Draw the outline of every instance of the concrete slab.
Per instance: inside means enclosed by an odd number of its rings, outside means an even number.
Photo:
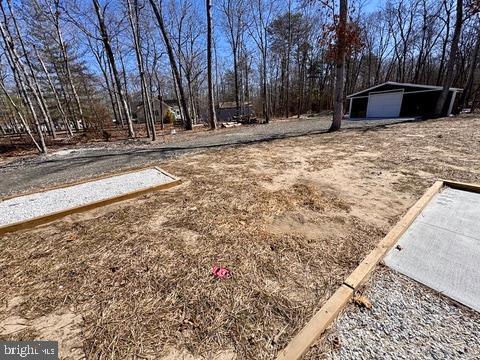
[[[385,258],[385,264],[391,268],[467,306],[480,312],[480,194],[456,189],[445,188],[442,192],[436,195],[399,240]]]

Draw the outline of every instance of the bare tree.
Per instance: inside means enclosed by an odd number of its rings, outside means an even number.
[[[256,0],[251,8],[252,11],[250,16],[254,25],[248,27],[251,36],[255,42],[260,53],[261,61],[261,72],[260,76],[261,80],[262,109],[266,124],[270,121],[270,110],[268,98],[267,75],[268,37],[268,29],[271,19],[270,19],[273,12],[273,6],[274,2],[270,0]]]
[[[452,0],[442,0],[443,11],[445,15],[440,17],[443,22],[445,27],[443,43],[442,44],[442,48],[440,64],[437,76],[436,84],[439,85],[441,84],[444,73],[445,61],[447,52],[448,42],[450,36],[451,20],[451,14],[453,10]]]
[[[127,102],[125,97],[120,78],[116,65],[115,59],[110,42],[110,38],[106,27],[104,17],[104,13],[105,9],[102,9],[100,5],[98,0],[92,0],[94,6],[98,21],[99,28],[106,54],[110,64],[114,80],[117,90],[117,94],[122,108],[123,114],[127,122],[129,135],[131,137],[135,137],[135,134]]]
[[[113,87],[111,80],[111,76],[110,69],[105,58],[104,54],[103,47],[98,44],[93,37],[88,34],[86,36],[88,46],[94,57],[105,81],[105,85],[104,88],[108,93],[114,118],[117,123],[120,122],[123,126],[123,118],[121,112],[117,99],[116,93]]]
[[[235,93],[235,99],[237,114],[238,116],[240,109],[240,100],[239,77],[239,65],[238,67],[242,37],[245,27],[245,22],[246,4],[244,0],[222,0],[220,4],[224,19],[224,23],[223,24],[227,33],[228,42],[231,48],[233,60]]]
[[[73,80],[70,63],[67,52],[67,50],[63,36],[62,30],[60,24],[61,9],[60,6],[60,0],[53,0],[55,8],[53,10],[49,4],[48,8],[51,16],[51,20],[54,25],[56,33],[58,44],[60,49],[63,62],[63,65],[68,83],[73,95],[80,120],[84,128],[86,124],[84,120],[83,111],[78,93]],[[77,128],[77,120],[74,116],[75,127]]]
[[[453,84],[454,78],[454,71],[457,54],[458,50],[458,46],[461,34],[463,22],[463,0],[457,0],[456,11],[456,19],[454,33],[451,44],[449,58],[446,69],[446,73],[445,80],[443,85],[443,89],[436,104],[435,113],[437,116],[441,116],[446,105],[447,100],[448,96],[449,90]]]
[[[6,88],[5,88],[3,76],[2,76],[0,80],[0,86],[1,88],[15,112],[19,118],[25,130],[35,146],[38,150],[39,152],[43,152],[42,148],[35,139],[32,133],[27,121],[25,119],[20,109],[10,95]]]
[[[138,0],[133,0],[133,6],[132,4],[132,0],[127,0],[127,9],[129,21],[131,27],[133,38],[134,48],[136,56],[137,64],[140,77],[143,110],[145,115],[145,119],[148,132],[151,132],[152,140],[156,140],[156,133],[155,129],[154,118],[150,96],[150,92],[148,91],[146,82],[144,62],[141,45],[141,41],[139,21],[139,7]]]
[[[472,57],[470,66],[468,72],[468,76],[466,81],[465,86],[460,102],[463,107],[467,107],[471,98],[473,91],[474,79],[476,70],[478,65],[478,61],[480,54],[480,21],[476,26],[476,42],[473,50],[471,55]]]
[[[340,129],[343,116],[343,107],[344,85],[345,66],[346,46],[346,40],[348,4],[347,0],[340,0],[340,10],[337,30],[336,63],[335,92],[334,109],[333,120],[331,125],[329,131],[335,131]]]
[[[46,125],[53,139],[56,139],[56,134],[55,127],[52,121],[48,107],[46,103],[44,95],[39,83],[35,72],[28,52],[21,32],[11,3],[11,0],[7,0],[7,3],[12,20],[17,36],[18,41],[20,45],[20,49],[22,50],[22,56],[24,60],[25,58],[26,67],[29,71],[30,74],[26,75],[31,77],[31,84],[33,84],[34,95],[37,103],[43,116]]]
[[[162,10],[162,1],[157,7],[155,0],[149,0],[153,10],[163,38],[169,59],[173,74],[179,94],[180,103],[185,123],[185,128],[188,130],[193,130],[193,125],[192,120],[189,113],[185,97],[185,94],[174,53],[170,39],[169,35],[165,26]]]
[[[205,47],[202,42],[204,33],[203,28],[193,5],[189,0],[181,2],[179,14],[175,14],[175,8],[171,9],[173,20],[172,27],[177,27],[177,31],[172,28],[172,38],[175,43],[175,49],[178,60],[180,77],[181,79],[185,78],[188,95],[188,102],[193,123],[196,123],[199,111],[198,106],[198,92],[200,79],[204,73],[204,67],[203,63],[205,50]]]
[[[207,20],[207,67],[208,89],[208,101],[209,121],[211,129],[216,129],[217,126],[215,110],[214,101],[213,76],[212,71],[212,0],[206,0]]]
[[[40,148],[42,153],[47,153],[47,149],[41,126],[33,103],[30,97],[29,93],[35,93],[34,87],[25,69],[25,67],[19,56],[14,44],[14,41],[8,28],[8,19],[2,2],[0,2],[0,7],[2,14],[2,20],[0,20],[0,30],[3,42],[4,42],[8,61],[14,76],[15,81],[20,92],[22,94],[23,100],[28,107],[31,113],[37,132],[39,139]]]

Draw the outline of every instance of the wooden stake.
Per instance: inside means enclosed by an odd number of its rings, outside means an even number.
[[[305,326],[290,342],[285,349],[280,352],[277,356],[277,360],[284,360],[299,359],[308,351],[310,347],[328,327],[335,319],[348,302],[353,296],[353,290],[345,285],[341,285],[337,290],[327,301]]]

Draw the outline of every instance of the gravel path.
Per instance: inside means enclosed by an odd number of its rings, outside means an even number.
[[[145,169],[145,170],[107,178],[44,192],[27,195],[14,198],[0,202],[0,226],[8,225],[33,218],[76,207],[120,195],[172,181],[173,179],[165,174],[155,169]]]
[[[330,331],[327,341],[334,350],[327,356],[331,359],[480,359],[480,314],[455,303],[445,297],[434,292],[428,288],[386,268],[379,268],[363,294],[374,304],[371,309],[351,304],[337,321],[334,329]]]
[[[112,142],[107,148],[89,148],[64,151],[44,157],[38,156],[23,160],[16,161],[0,166],[0,197],[7,195],[26,191],[33,188],[44,187],[51,184],[79,179],[141,165],[159,162],[172,157],[187,153],[228,146],[236,146],[300,136],[319,134],[326,132],[331,122],[331,118],[310,118],[286,121],[276,121],[266,125],[248,126],[230,129],[221,129],[215,132],[201,133],[197,136],[184,137],[179,134],[178,141],[165,144],[154,143],[150,145],[140,144],[122,144],[120,148]],[[373,128],[408,121],[404,119],[389,120],[344,121],[342,125],[343,129],[364,128]]]

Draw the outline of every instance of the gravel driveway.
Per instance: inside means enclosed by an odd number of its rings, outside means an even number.
[[[364,294],[372,303],[372,308],[370,309],[351,303],[337,321],[333,328],[327,333],[326,342],[321,348],[317,347],[311,350],[306,359],[311,360],[320,358],[339,359],[473,359],[480,359],[480,344],[477,337],[480,332],[480,317],[478,313],[454,302],[448,298],[404,276],[386,268],[378,268],[372,280],[366,286]],[[331,349],[326,351],[321,349]]]
[[[331,117],[317,117],[315,118],[304,118],[286,121],[276,121],[269,124],[226,129],[222,129],[215,132],[186,138],[179,134],[178,141],[166,144],[156,143],[149,145],[124,144],[123,148],[116,147],[75,149],[71,151],[62,151],[44,156],[37,156],[26,159],[14,161],[0,167],[0,196],[22,192],[34,188],[43,187],[56,183],[80,179],[114,171],[161,161],[171,157],[191,152],[203,151],[212,148],[219,148],[227,146],[237,146],[279,139],[318,134],[326,132],[331,122]],[[356,128],[371,128],[412,120],[406,119],[395,119],[391,120],[344,121],[342,126],[344,130]]]

